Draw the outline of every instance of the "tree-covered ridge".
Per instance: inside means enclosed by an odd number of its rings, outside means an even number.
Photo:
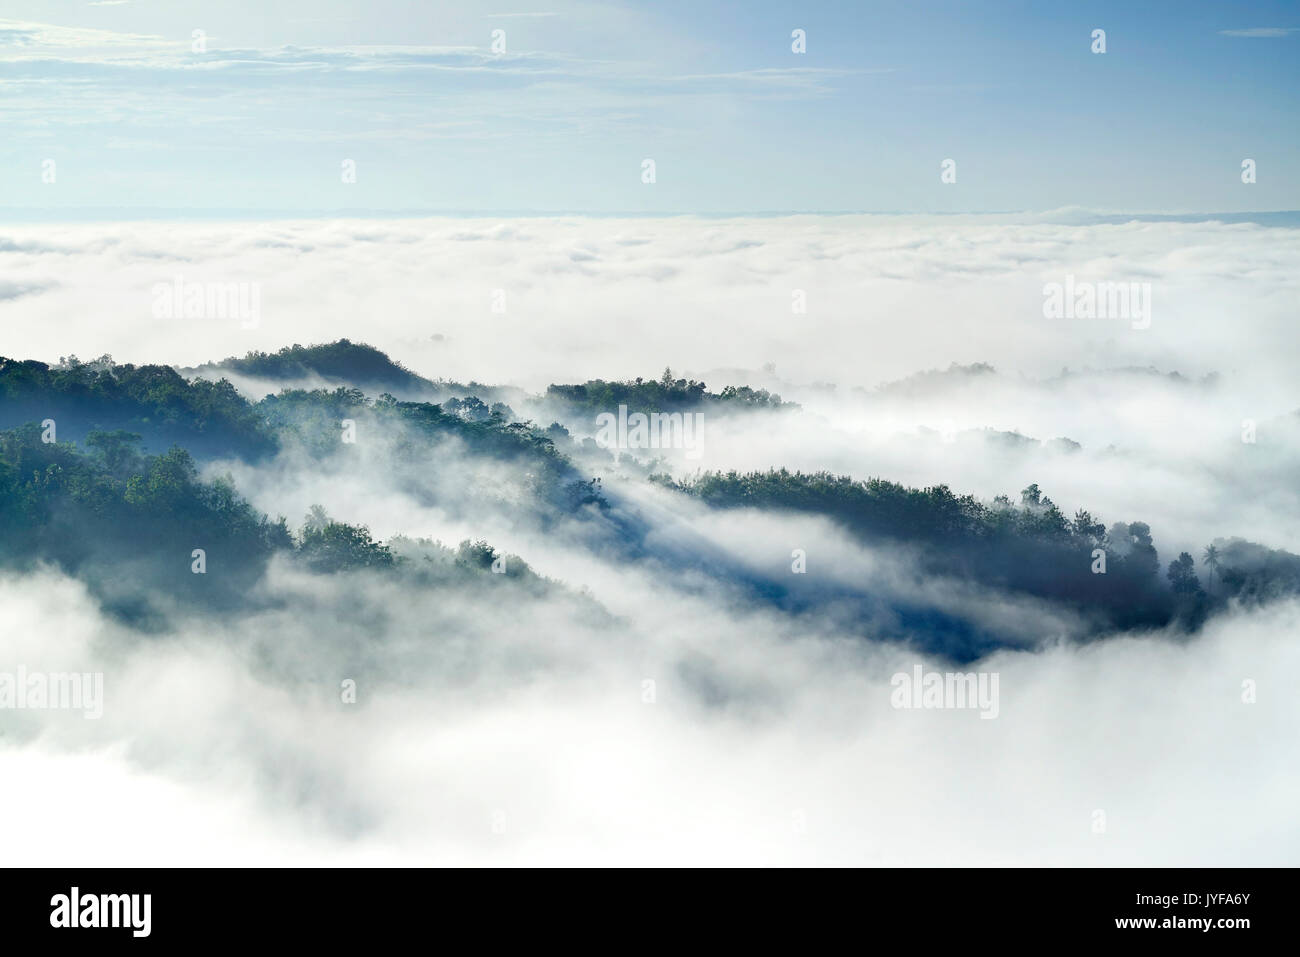
[[[244,356],[209,362],[181,372],[211,379],[229,374],[267,381],[269,393],[285,387],[300,387],[305,380],[323,380],[330,386],[358,389],[372,395],[388,392],[406,399],[434,401],[452,407],[464,402],[468,412],[486,417],[488,410],[502,410],[512,419],[514,413],[503,403],[523,401],[528,393],[514,387],[489,385],[472,380],[466,383],[444,378],[430,379],[419,375],[372,345],[342,339],[329,343],[286,346],[274,353],[251,351]]]
[[[0,433],[0,563],[28,568],[37,562],[53,563],[85,579],[112,605],[118,598],[158,588],[179,600],[205,604],[234,602],[260,576],[273,552],[293,547],[293,539],[283,518],[273,523],[242,499],[228,480],[202,481],[188,452],[178,446],[156,456],[139,451],[139,435],[120,430],[90,432],[85,453],[69,442],[45,443],[39,425],[29,425]],[[202,550],[201,562],[224,569],[219,577],[193,574],[194,550]]]
[[[228,477],[204,482],[188,452],[176,446],[159,456],[141,453],[136,433],[92,431],[84,451],[71,442],[42,442],[40,426],[31,424],[0,433],[0,567],[32,568],[38,563],[51,563],[85,580],[109,607],[140,623],[148,623],[150,595],[162,593],[179,604],[213,608],[241,608],[277,553],[317,574],[367,570],[406,572],[428,582],[432,569],[444,566],[442,579],[494,571],[506,580],[536,584],[542,581],[516,556],[500,556],[485,541],[463,541],[458,549],[400,538],[387,545],[374,540],[368,528],[334,520],[314,505],[295,535],[282,515],[273,522],[241,497]]]
[[[872,391],[875,395],[917,397],[935,394],[955,385],[963,385],[977,381],[985,381],[998,376],[996,369],[988,363],[979,362],[965,365],[954,362],[945,370],[934,369],[921,371],[901,379],[879,384]],[[856,392],[869,393],[867,389],[857,388]]]
[[[1193,625],[1227,597],[1255,600],[1300,593],[1300,557],[1239,542],[1205,551],[1210,590],[1204,590],[1188,552],[1171,562],[1163,579],[1149,524],[1139,521],[1106,525],[1083,509],[1068,518],[1034,483],[1021,492],[1017,503],[1003,495],[986,504],[970,494],[958,495],[945,485],[916,489],[878,478],[860,480],[827,472],[805,473],[782,469],[763,472],[706,472],[680,482],[658,475],[655,480],[719,508],[781,509],[827,516],[864,541],[908,547],[920,546],[919,559],[922,568],[1063,602],[1102,614],[1106,626],[1162,625],[1177,619]]]
[[[881,383],[872,388],[854,387],[852,391],[864,396],[886,398],[920,398],[937,395],[974,384],[986,387],[1004,378],[994,366],[982,361],[965,365],[953,362],[945,369],[922,370],[897,380]],[[1162,372],[1153,366],[1128,366],[1097,369],[1086,367],[1073,370],[1064,366],[1057,375],[1036,382],[1040,388],[1051,389],[1079,382],[1125,379],[1181,387],[1212,388],[1219,382],[1218,373],[1209,373],[1199,378],[1191,378],[1176,371]]]
[[[1212,595],[1220,595],[1250,602],[1264,602],[1300,592],[1300,556],[1281,550],[1275,550],[1237,538],[1218,540],[1203,551],[1202,562],[1209,573],[1207,589]]]
[[[55,366],[34,360],[16,360],[0,357],[0,428],[10,428],[33,421],[54,420],[61,438],[82,439],[92,430],[125,429],[142,434],[150,447],[165,448],[173,442],[202,453],[256,456],[275,450],[275,439],[254,409],[228,381],[187,380],[169,366],[114,364],[110,355],[85,363],[70,355]]]
[[[545,398],[565,404],[575,412],[597,413],[614,411],[623,404],[631,410],[644,413],[698,411],[713,407],[746,408],[798,408],[796,403],[782,401],[780,396],[762,389],[755,390],[747,386],[728,386],[718,393],[709,393],[704,382],[675,377],[667,367],[658,380],[644,380],[639,377],[634,380],[622,381],[590,380],[582,384],[567,385],[553,384],[548,387]]]
[[[555,477],[568,466],[552,442],[569,437],[558,425],[543,431],[518,420],[512,407],[492,399],[510,390],[424,379],[397,364],[376,348],[343,340],[331,344],[286,347],[273,354],[256,352],[199,369],[223,369],[274,379],[300,379],[305,372],[341,381],[335,389],[289,389],[254,404],[243,397],[228,379],[186,378],[170,366],[115,364],[109,355],[86,363],[72,356],[53,367],[38,361],[0,358],[0,429],[54,419],[58,438],[84,441],[90,431],[126,430],[141,435],[145,449],[158,453],[178,444],[199,458],[235,456],[252,460],[275,451],[288,435],[303,437],[320,450],[336,446],[338,421],[364,406],[376,414],[402,420],[429,435],[455,433],[477,451],[504,457],[527,455],[537,458],[543,480]],[[697,410],[703,408],[794,408],[777,395],[743,386],[709,394],[703,382],[674,378],[667,369],[659,381],[608,382],[595,379],[583,385],[552,385],[546,396],[580,419],[626,405],[637,411]],[[439,403],[398,401],[386,389],[418,394],[415,399],[439,398]],[[367,398],[366,392],[382,391],[380,399]]]
[[[928,541],[989,539],[1004,535],[1076,542],[1094,547],[1105,541],[1106,528],[1082,510],[1071,521],[1034,484],[1022,492],[1019,508],[1003,495],[988,506],[972,495],[957,495],[946,485],[917,489],[879,478],[860,480],[827,472],[807,473],[776,469],[765,472],[706,472],[677,483],[668,483],[710,504],[722,507],[752,506],[784,508],[830,515],[864,536],[886,536]]]
[[[373,400],[358,390],[340,387],[334,390],[285,390],[258,403],[256,409],[283,442],[291,439],[316,455],[329,455],[341,450],[341,422],[352,421],[363,434],[381,435],[390,441],[398,461],[412,461],[426,454],[433,444],[446,439],[460,440],[471,453],[519,466],[537,503],[557,512],[570,512],[586,504],[604,504],[592,481],[581,475],[566,456],[558,450],[551,435],[526,422],[512,422],[499,410],[489,411],[484,418],[475,407],[460,404],[459,411],[448,411],[456,405],[399,401],[387,393]]]
[[[597,500],[589,484],[581,488],[576,471],[554,444],[553,435],[515,419],[514,411],[500,402],[489,404],[474,397],[450,397],[441,404],[399,401],[388,394],[371,400],[358,388],[343,385],[333,390],[287,390],[256,403],[248,402],[228,380],[187,379],[168,366],[115,364],[109,355],[84,363],[73,356],[56,365],[0,358],[0,429],[54,420],[54,439],[85,442],[91,432],[127,431],[139,435],[145,450],[160,453],[177,444],[201,459],[233,456],[253,461],[278,450],[285,441],[296,442],[321,455],[339,451],[341,420],[366,417],[387,435],[401,435],[408,444],[453,436],[463,441],[469,452],[525,465],[538,493],[554,504],[569,507]],[[312,355],[377,358],[375,369],[394,365],[378,350],[344,341],[304,350]],[[281,350],[281,355],[302,356],[302,346]]]
[[[366,388],[426,391],[436,391],[436,384],[418,375],[373,346],[342,339],[332,343],[286,346],[274,353],[250,351],[243,357],[232,357],[202,365],[200,369],[226,369],[253,377],[290,381],[316,377]]]

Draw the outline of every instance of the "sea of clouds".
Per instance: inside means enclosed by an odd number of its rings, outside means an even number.
[[[277,563],[264,584],[265,609],[231,624],[179,612],[167,633],[143,639],[103,614],[81,585],[54,570],[0,579],[0,666],[105,672],[105,715],[0,711],[0,775],[5,781],[6,859],[16,864],[363,863],[1295,864],[1300,844],[1291,813],[1300,795],[1296,700],[1286,680],[1300,662],[1296,603],[1229,612],[1193,638],[1143,633],[999,652],[970,667],[1000,674],[1000,715],[891,709],[889,676],[917,665],[949,669],[902,647],[847,638],[833,607],[793,617],[672,556],[699,555],[770,577],[806,547],[810,574],[962,610],[1026,646],[1073,630],[1062,611],[951,581],[916,580],[903,556],[865,547],[819,519],[708,511],[609,470],[606,485],[616,509],[647,518],[657,559],[626,563],[570,529],[519,521],[518,475],[470,456],[430,455],[425,495],[413,496],[378,442],[353,467],[312,467],[289,452],[265,464],[212,463],[261,509],[297,523],[311,503],[386,536],[485,537],[564,586],[544,597],[497,602],[442,591],[413,596],[378,577],[319,578]],[[1150,521],[1163,562],[1228,534],[1298,551],[1294,366],[1300,230],[1235,223],[1058,224],[1026,217],[872,218],[402,220],[15,227],[0,233],[0,355],[54,361],[65,354],[177,365],[346,337],[378,346],[419,374],[544,390],[548,383],[675,374],[772,389],[802,405],[798,412],[709,417],[699,459],[667,455],[667,468],[817,468],[993,496],[1036,482],[1069,514],[1081,506],[1106,521]],[[1044,284],[1076,281],[1151,283],[1151,321],[1044,318]],[[260,321],[156,318],[154,286],[184,281],[260,284]],[[613,616],[592,618],[570,599],[581,588]],[[357,705],[339,701],[344,678],[358,680]],[[1039,440],[1010,446],[985,429]],[[1256,442],[1242,442],[1243,420],[1256,423]]]

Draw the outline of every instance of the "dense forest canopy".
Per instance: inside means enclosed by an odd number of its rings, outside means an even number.
[[[10,428],[31,421],[53,420],[59,424],[65,439],[83,439],[92,430],[125,429],[141,433],[151,446],[181,444],[198,452],[217,454],[232,453],[253,456],[273,451],[277,441],[263,419],[228,381],[187,380],[169,366],[114,364],[108,355],[87,363],[70,355],[54,367],[35,360],[22,361],[0,357],[0,428]]]
[[[618,381],[590,380],[583,384],[565,385],[553,384],[547,389],[546,398],[558,401],[574,409],[592,413],[611,411],[623,405],[640,412],[670,412],[693,411],[711,407],[778,409],[783,408],[798,409],[797,404],[783,401],[779,395],[746,386],[727,386],[719,393],[708,392],[706,384],[692,379],[676,378],[667,367],[658,379]]]

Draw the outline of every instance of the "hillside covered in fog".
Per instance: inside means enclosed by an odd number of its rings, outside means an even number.
[[[594,437],[600,412],[699,414],[723,430],[735,419],[747,428],[798,429],[801,407],[763,389],[728,385],[714,393],[701,381],[672,378],[551,385],[542,395],[512,390],[517,409],[493,399],[504,390],[424,380],[372,347],[343,341],[215,362],[188,378],[169,367],[64,360],[60,365],[0,358],[0,554],[9,566],[29,569],[45,561],[85,580],[124,620],[147,630],[165,627],[169,615],[252,613],[268,601],[259,588],[272,562],[285,561],[309,574],[388,575],[399,589],[457,589],[496,602],[489,589],[537,582],[511,601],[584,587],[585,582],[537,577],[526,554],[508,554],[491,543],[497,533],[546,535],[647,578],[685,576],[788,618],[822,620],[862,641],[896,642],[966,662],[999,647],[1031,647],[1062,637],[1079,640],[1131,629],[1195,630],[1233,603],[1270,601],[1300,591],[1300,558],[1234,537],[1207,542],[1199,554],[1160,555],[1143,515],[1094,516],[1087,508],[1062,509],[1036,482],[986,501],[943,483],[916,489],[882,476],[773,468],[757,471],[703,469],[682,449],[617,448]],[[735,517],[741,538],[754,528],[818,519],[817,533],[771,540],[765,556],[696,527],[699,513],[720,524]],[[346,476],[368,500],[363,514],[349,514],[346,501],[308,501],[297,492],[319,475]],[[835,549],[853,544],[872,551],[886,568],[840,568]],[[466,536],[444,546],[429,512],[451,520]],[[382,536],[372,531],[367,516],[392,504]],[[388,389],[417,391],[441,401],[399,401]],[[215,374],[228,370],[246,376],[244,394]],[[311,390],[278,385],[311,378],[330,384]],[[203,551],[203,574],[192,571],[194,549]],[[409,526],[400,507],[417,502]]]

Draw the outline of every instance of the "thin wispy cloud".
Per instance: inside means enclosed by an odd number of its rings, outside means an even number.
[[[771,184],[779,183],[782,210],[951,212],[1082,207],[1179,211],[1300,209],[1300,179],[1274,174],[1292,148],[1285,123],[1296,87],[1296,64],[1250,57],[1251,44],[1211,44],[1218,84],[1207,85],[1201,52],[1171,60],[1160,72],[1201,109],[1199,124],[1170,108],[1133,57],[1096,54],[1050,11],[1020,17],[989,7],[976,27],[937,37],[922,17],[869,17],[867,8],[845,7],[824,25],[762,11],[740,32],[722,4],[546,4],[538,10],[496,9],[488,2],[433,17],[419,5],[332,0],[297,17],[248,18],[225,8],[190,24],[129,2],[56,25],[44,3],[13,0],[0,21],[0,121],[19,156],[73,160],[83,175],[40,195],[57,206],[89,205],[116,188],[129,196],[151,194],[157,206],[192,206],[185,180],[285,201],[298,210],[394,208],[419,195],[423,208],[482,208],[622,212],[772,210]],[[1032,160],[1044,141],[1072,136],[1061,124],[1083,108],[1077,70],[1095,70],[1128,89],[1116,109],[1164,117],[1187,162],[1164,172],[1155,157],[1115,176],[1113,157],[1130,148],[1119,124],[1102,124],[1057,165]],[[289,164],[338,163],[381,139],[426,145],[403,160],[406,180],[361,178],[350,191],[300,189],[316,179],[290,175]],[[1235,123],[1243,103],[1257,115],[1257,139],[1225,170],[1223,145],[1203,134],[1207,126]],[[177,176],[153,176],[148,152],[122,151],[122,141],[170,143]],[[0,181],[0,207],[34,203],[22,168]],[[1222,29],[1224,38],[1294,38],[1296,28],[1276,25]],[[969,61],[983,38],[1012,40],[1017,54]],[[654,189],[641,188],[640,168],[647,157],[667,164]],[[936,166],[949,158],[963,170],[959,185],[942,186]],[[220,157],[242,148],[250,152],[237,177]],[[1246,189],[1238,177],[1243,160],[1257,162],[1261,173]],[[1268,25],[1271,14],[1246,6],[1234,15]],[[487,155],[479,147],[502,142],[512,149]],[[282,147],[267,157],[260,146],[273,140]],[[749,170],[746,177],[720,175],[723,168]],[[1138,23],[1129,35],[1155,35]]]
[[[1254,28],[1222,30],[1218,32],[1222,35],[1240,38],[1281,38],[1297,32],[1300,28],[1290,27],[1258,27]]]

